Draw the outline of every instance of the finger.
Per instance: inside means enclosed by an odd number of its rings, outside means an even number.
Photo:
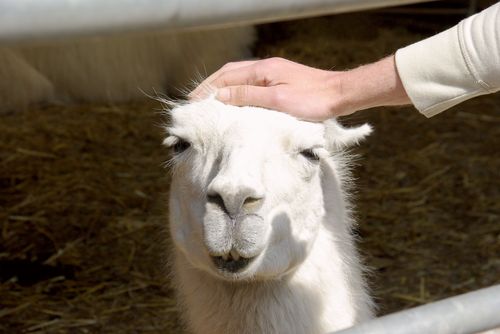
[[[222,73],[209,83],[212,87],[216,88],[220,88],[232,86],[243,86],[241,85],[250,86],[265,86],[265,77],[261,76],[257,65],[252,63],[252,65],[241,67],[231,70],[226,71]]]
[[[265,76],[260,76],[256,60],[256,62],[246,66],[237,67],[231,70],[223,71],[212,80],[205,80],[203,84],[199,86],[199,91],[195,93],[197,94],[196,98],[205,97],[219,88],[230,86],[251,85],[264,86],[266,81]]]
[[[201,84],[203,84],[207,85],[213,81],[218,77],[224,73],[230,71],[243,67],[249,66],[252,65],[258,61],[259,60],[251,60],[247,61],[231,62],[226,64],[218,70],[205,79]]]
[[[210,84],[213,81],[222,74],[228,71],[234,70],[239,68],[252,65],[259,60],[249,60],[247,61],[231,62],[224,65],[218,70],[213,73],[199,84],[192,92],[187,95],[191,99],[199,99],[207,96],[207,92],[214,91]]]
[[[222,102],[237,106],[254,106],[272,109],[278,109],[275,87],[268,87],[244,85],[232,86],[222,88],[217,91],[216,98]]]

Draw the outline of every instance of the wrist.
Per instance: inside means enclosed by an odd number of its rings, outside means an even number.
[[[342,105],[345,111],[341,114],[348,114],[360,110],[381,106],[389,106],[410,104],[411,102],[403,86],[395,65],[394,54],[377,62],[370,64],[361,66],[357,68],[340,73],[339,77],[342,97]]]

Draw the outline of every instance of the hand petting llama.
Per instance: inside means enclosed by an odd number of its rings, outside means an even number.
[[[174,244],[172,266],[179,302],[189,331],[202,334],[220,333],[298,333],[319,334],[348,327],[372,317],[372,303],[363,280],[362,271],[351,230],[353,223],[349,210],[348,195],[349,184],[348,157],[344,149],[360,141],[372,131],[368,125],[347,129],[332,120],[321,123],[312,123],[298,120],[286,114],[254,107],[238,107],[226,105],[212,98],[178,105],[172,109],[168,135],[164,142],[172,151],[172,182],[170,194],[170,232]]]

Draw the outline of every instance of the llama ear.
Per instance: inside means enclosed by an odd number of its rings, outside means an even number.
[[[364,124],[360,126],[349,128],[345,128],[338,123],[335,119],[331,119],[324,122],[325,130],[325,137],[328,147],[329,151],[336,151],[344,149],[357,144],[372,132],[372,127],[368,124]]]

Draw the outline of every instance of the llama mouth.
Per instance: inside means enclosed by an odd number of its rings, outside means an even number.
[[[236,252],[232,251],[230,253],[222,256],[211,256],[213,262],[218,269],[222,271],[228,271],[226,272],[236,273],[247,267],[253,258],[246,258],[239,256]]]

